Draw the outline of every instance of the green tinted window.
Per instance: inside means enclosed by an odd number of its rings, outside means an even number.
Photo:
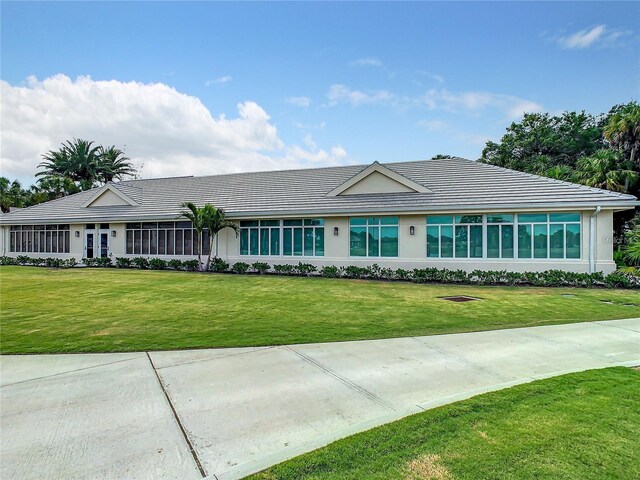
[[[313,256],[314,238],[314,228],[304,228],[304,256]]]
[[[564,258],[564,249],[565,245],[564,236],[564,226],[561,224],[551,224],[549,230],[549,246],[550,250],[549,254],[550,258]]]
[[[350,225],[365,225],[367,224],[367,220],[366,218],[356,217],[354,218],[350,218]]]
[[[380,231],[381,237],[381,242],[380,255],[383,257],[398,257],[398,227],[381,227]]]
[[[368,247],[367,252],[368,256],[379,256],[379,227],[368,227]]]
[[[514,258],[514,242],[513,225],[501,225],[502,235],[502,258]]]
[[[300,257],[303,253],[303,230],[300,228],[294,228],[293,231],[293,254]]]
[[[293,254],[293,228],[283,228],[283,255],[290,256]]]
[[[550,216],[550,222],[580,222],[580,213],[551,213]]]
[[[427,225],[448,224],[452,224],[453,222],[453,217],[451,216],[428,216],[427,219]]]
[[[531,244],[532,236],[531,225],[518,225],[518,258],[532,258],[532,248]]]
[[[302,226],[302,220],[294,220],[288,219],[290,220],[284,220],[283,223],[284,226]]]
[[[279,226],[279,221],[277,220],[261,220],[260,223],[261,226]]]
[[[514,218],[513,214],[487,214],[487,223],[513,223],[513,218]]]
[[[453,235],[453,226],[448,225],[440,226],[440,228],[441,257],[445,258],[449,258],[453,257],[454,244]]]
[[[318,256],[324,256],[324,228],[316,228],[315,231],[315,255]]]
[[[483,244],[482,225],[473,225],[469,227],[469,235],[470,257],[473,258],[482,258],[483,254]]]
[[[350,227],[350,256],[366,256],[366,247],[367,243],[366,239],[367,235],[366,231],[366,227]]]
[[[580,258],[580,224],[570,224],[566,226],[566,258]]]
[[[270,255],[280,255],[280,228],[271,228],[270,235]]]
[[[459,215],[461,216],[456,216],[456,223],[459,224],[471,224],[482,223],[482,215]]]
[[[440,256],[439,253],[439,244],[440,228],[437,226],[427,226],[427,257],[431,257],[435,258]]]
[[[242,229],[240,233],[240,254],[243,255],[248,255],[249,251],[249,231],[245,229]]]
[[[398,217],[381,217],[380,220],[381,225],[398,225]]]
[[[500,258],[500,225],[487,225],[487,258]]]
[[[304,225],[307,226],[320,226],[324,225],[324,219],[305,219],[304,221]]]
[[[468,228],[465,226],[455,226],[455,258],[464,258],[468,257]]]
[[[251,255],[258,255],[259,249],[259,241],[258,243],[259,235],[259,229],[257,228],[252,228],[250,229],[249,230],[249,251]]]
[[[538,225],[534,225],[534,258],[547,258],[548,254],[547,224]]]
[[[547,222],[547,214],[518,214],[518,222],[521,223],[534,223]]]

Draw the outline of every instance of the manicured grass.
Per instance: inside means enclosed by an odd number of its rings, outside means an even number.
[[[401,420],[339,441],[271,468],[250,478],[264,480],[298,480],[391,479],[413,480],[550,479],[575,480],[640,479],[640,372],[628,368],[616,367],[561,376],[487,394],[415,415]]]
[[[62,270],[28,267],[0,267],[0,346],[2,353],[91,352],[245,346],[337,341],[436,334],[619,318],[640,317],[640,300],[638,292],[621,290],[453,286],[334,279],[107,269],[76,269]],[[483,300],[464,303],[453,303],[437,298],[445,295],[470,295]]]

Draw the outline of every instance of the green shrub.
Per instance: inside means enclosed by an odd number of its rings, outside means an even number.
[[[215,272],[225,272],[229,270],[229,263],[226,262],[220,258],[216,257],[214,257],[211,261],[209,268],[210,271]]]
[[[16,264],[21,265],[25,265],[29,264],[31,260],[30,257],[29,257],[25,255],[18,255],[15,260],[16,260]]]
[[[411,272],[407,270],[403,269],[400,268],[395,271],[395,278],[399,280],[407,280],[411,278]]]
[[[243,274],[246,273],[249,268],[249,264],[248,264],[244,262],[235,262],[232,267],[232,271],[239,274]]]
[[[86,267],[95,267],[96,265],[96,258],[88,258],[84,257],[86,258],[82,258],[81,261]]]
[[[53,268],[60,268],[63,266],[65,261],[59,258],[47,257],[49,258],[44,259],[44,264],[46,267]]]
[[[158,258],[153,258],[149,260],[149,268],[152,270],[163,270],[167,268],[168,264],[166,260]]]
[[[295,267],[294,265],[286,264],[281,264],[279,265],[275,265],[274,264],[273,269],[277,274],[284,275],[291,275],[295,273]]]
[[[0,265],[16,265],[17,263],[16,259],[12,257],[7,256],[4,256],[0,257]]]
[[[136,268],[141,269],[145,269],[149,268],[149,262],[147,258],[143,257],[136,257],[132,259],[132,265]]]
[[[196,271],[200,270],[200,262],[196,259],[192,260],[187,260],[182,262],[182,266],[184,270],[191,271]]]
[[[63,267],[66,268],[72,268],[76,266],[77,264],[77,260],[73,257],[64,261]]]
[[[253,270],[260,274],[264,274],[269,271],[270,267],[268,263],[264,262],[256,262],[251,265],[251,266]]]
[[[181,260],[177,259],[172,259],[168,261],[168,267],[174,270],[182,270],[183,268],[183,263]]]
[[[119,268],[131,268],[132,264],[132,260],[131,258],[123,257],[116,257],[115,262],[116,267]]]
[[[294,272],[298,274],[298,275],[307,276],[317,271],[317,267],[312,264],[305,263],[299,262],[298,265],[294,266]]]
[[[31,258],[30,261],[31,265],[38,266],[44,265],[45,261],[45,259],[43,258],[37,257],[39,258]]]
[[[640,285],[638,278],[632,275],[623,273],[617,271],[611,273],[605,277],[605,285],[609,288],[638,288]]]
[[[320,271],[320,275],[323,277],[330,278],[338,278],[340,277],[342,273],[342,269],[340,267],[334,266],[323,266]]]
[[[113,265],[112,261],[110,257],[100,257],[95,259],[95,266],[104,268],[108,267],[112,267]]]
[[[343,276],[347,278],[367,278],[370,272],[367,267],[360,267],[351,265],[343,268]]]

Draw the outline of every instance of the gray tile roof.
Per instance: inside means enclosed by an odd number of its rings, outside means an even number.
[[[117,221],[124,220],[178,218],[182,202],[191,201],[200,205],[207,203],[224,208],[229,216],[238,218],[255,216],[352,214],[374,212],[421,212],[455,210],[480,210],[492,208],[588,208],[600,205],[604,208],[631,208],[638,204],[634,196],[563,182],[459,158],[383,164],[388,168],[430,189],[430,193],[403,193],[369,194],[327,197],[327,193],[369,166],[363,165],[294,170],[258,172],[196,177],[180,177],[124,181],[112,184],[140,206],[118,206],[82,207],[97,193],[95,189],[27,208],[2,216],[2,224],[54,221],[59,223],[90,220]]]

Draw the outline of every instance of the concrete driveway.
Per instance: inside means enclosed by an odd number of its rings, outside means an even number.
[[[369,341],[272,347],[141,353],[16,356],[0,357],[0,477],[4,479],[219,479],[236,479],[339,438],[410,414],[484,392],[563,373],[610,366],[640,364],[640,319],[621,320],[447,335]]]

